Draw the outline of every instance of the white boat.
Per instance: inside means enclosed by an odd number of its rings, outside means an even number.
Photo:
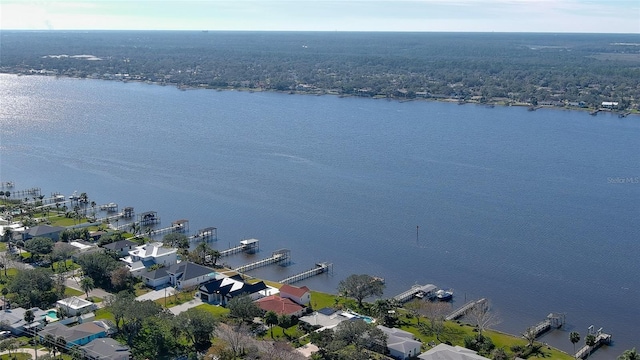
[[[451,290],[447,290],[441,289],[437,291],[436,290],[435,296],[436,294],[436,299],[442,301],[446,301],[451,300],[453,295],[453,291]]]

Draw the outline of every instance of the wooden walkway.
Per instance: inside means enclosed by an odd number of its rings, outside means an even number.
[[[290,250],[286,249],[282,249],[274,252],[271,257],[264,259],[248,264],[242,266],[233,270],[239,273],[252,270],[257,268],[276,263],[281,263],[290,261]]]
[[[611,341],[612,335],[608,334],[602,332],[602,328],[595,333],[594,334],[591,326],[589,330],[592,335],[596,336],[596,341],[594,346],[590,346],[586,345],[579,350],[575,355],[575,358],[580,359],[584,359],[588,356],[594,351],[602,345],[609,345]]]
[[[483,306],[487,306],[487,300],[484,298],[477,300],[473,300],[468,302],[448,315],[444,318],[448,321],[455,320],[461,317],[466,314],[473,309],[477,307]]]
[[[286,284],[291,284],[308,278],[317,275],[327,272],[330,272],[333,264],[324,262],[322,263],[317,263],[315,267],[306,271],[297,274],[286,278],[279,281],[279,283]]]

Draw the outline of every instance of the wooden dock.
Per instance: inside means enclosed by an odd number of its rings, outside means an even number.
[[[149,236],[154,236],[163,234],[174,233],[182,233],[188,231],[188,220],[180,220],[174,221],[170,227],[161,228],[161,229],[149,230],[145,233]]]
[[[30,196],[34,196],[36,197],[40,196],[41,192],[41,188],[29,188],[31,189],[18,190],[10,191],[11,198],[16,199],[20,199],[24,197]]]
[[[258,268],[272,264],[288,262],[290,259],[290,250],[286,249],[281,249],[272,253],[271,257],[264,259],[248,264],[242,266],[233,270],[239,273],[252,270]]]
[[[565,323],[566,315],[559,313],[551,313],[547,315],[546,319],[539,323],[535,325],[532,329],[534,334],[536,338],[548,331],[554,328],[558,329],[558,328],[562,327]]]
[[[223,257],[238,253],[247,251],[248,252],[255,252],[255,250],[259,248],[259,239],[246,239],[240,241],[240,245],[235,247],[230,248],[222,251],[220,251],[220,257]]]
[[[99,208],[100,210],[109,212],[110,213],[114,212],[118,212],[118,204],[111,202],[113,203],[104,204],[100,205]]]
[[[600,346],[605,345],[609,345],[611,342],[612,334],[607,334],[602,332],[602,327],[597,332],[593,330],[593,324],[589,329],[587,336],[589,335],[593,335],[596,337],[595,344],[591,346],[586,345],[580,349],[578,351],[575,355],[575,359],[584,359],[590,355],[593,351],[597,350]]]
[[[279,283],[286,284],[291,284],[311,277],[317,275],[327,272],[330,272],[332,268],[332,263],[321,262],[323,263],[316,263],[316,266],[313,268],[308,270],[286,278],[279,281]]]
[[[415,297],[420,298],[430,298],[434,297],[437,288],[434,284],[420,285],[417,284],[412,286],[409,290],[395,296],[394,299],[400,303],[404,303],[410,301]]]
[[[484,298],[477,300],[473,300],[468,302],[445,317],[446,320],[449,321],[455,320],[463,316],[473,309],[477,307],[483,306],[487,307],[487,300]]]
[[[160,223],[160,218],[157,213],[158,212],[152,211],[148,211],[138,215],[138,219],[137,223],[142,226],[154,225]]]
[[[206,241],[213,240],[211,241],[216,241],[218,240],[217,235],[217,228],[215,227],[206,227],[208,228],[201,229],[194,235],[190,236],[189,239],[191,241],[195,240]]]

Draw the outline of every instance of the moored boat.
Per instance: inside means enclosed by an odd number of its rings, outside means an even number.
[[[436,294],[436,299],[440,301],[447,301],[451,300],[453,296],[453,292],[452,290],[448,290],[441,289],[437,291],[436,290],[435,296]]]

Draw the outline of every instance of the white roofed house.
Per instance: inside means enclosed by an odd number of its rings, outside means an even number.
[[[403,360],[415,357],[420,354],[422,343],[419,341],[415,340],[414,335],[406,331],[399,329],[386,327],[382,325],[378,325],[377,328],[383,331],[387,336],[387,348],[391,357]]]
[[[142,274],[146,269],[154,265],[161,265],[167,267],[177,263],[177,248],[162,247],[162,243],[157,242],[155,243],[150,243],[138,246],[129,251],[129,255],[120,259],[125,262],[132,274],[137,276]]]
[[[80,298],[76,296],[73,296],[68,298],[56,301],[57,306],[62,309],[70,316],[75,316],[89,312],[93,311],[97,308],[95,304],[89,301]]]
[[[287,298],[297,303],[297,304],[305,306],[309,304],[310,300],[310,290],[305,286],[301,287],[291,286],[293,285],[284,284],[280,289],[280,297]]]
[[[474,351],[463,347],[457,346],[452,346],[442,343],[423,353],[418,355],[418,359],[425,360],[444,360],[442,359],[451,360],[489,360],[489,359],[479,355]]]

